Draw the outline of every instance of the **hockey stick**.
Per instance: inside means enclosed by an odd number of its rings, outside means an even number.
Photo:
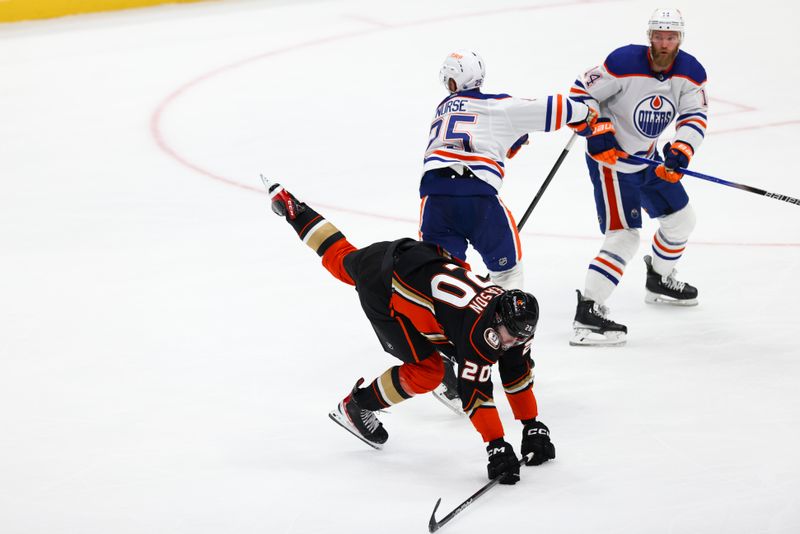
[[[454,517],[465,509],[481,496],[498,484],[505,474],[503,473],[485,485],[463,502],[459,506],[449,513],[438,522],[435,518],[435,514],[441,502],[441,498],[438,499],[431,516],[428,527],[430,533],[435,532],[454,518]],[[519,462],[520,466],[532,458],[533,453],[527,453]]]
[[[572,146],[577,138],[577,134],[573,132],[572,136],[556,161],[539,190],[533,199],[517,226],[517,230],[520,231],[524,225],[555,175]]]
[[[697,172],[686,169],[678,168],[677,172],[687,175],[739,189],[771,198],[787,202],[788,204],[800,205],[800,199],[777,193],[774,193],[750,186],[729,181],[719,178]],[[627,155],[626,159],[635,162],[645,164],[652,166],[658,166],[662,164],[660,162],[633,155]]]

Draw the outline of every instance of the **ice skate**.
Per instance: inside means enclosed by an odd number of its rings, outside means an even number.
[[[271,202],[272,211],[280,216],[285,217],[289,220],[294,220],[298,214],[303,212],[305,208],[304,204],[300,202],[279,183],[271,181],[262,174],[261,178],[268,192]]]
[[[607,307],[599,304],[592,300],[584,298],[578,290],[578,302],[573,326],[574,332],[570,342],[571,346],[620,346],[626,344],[627,327],[609,320],[608,315],[609,311]]]
[[[336,409],[328,413],[331,419],[356,437],[375,449],[381,449],[388,438],[388,433],[372,411],[362,409],[356,402],[353,396],[357,392],[360,385],[364,381],[362,377],[357,382],[351,393],[340,402]]]
[[[667,275],[661,275],[653,269],[651,256],[647,255],[643,258],[647,268],[646,291],[645,302],[652,304],[664,304],[682,306],[694,306],[698,304],[698,292],[696,288],[687,283],[676,280],[675,277],[677,271],[674,269]]]
[[[431,392],[433,396],[448,408],[458,415],[465,415],[462,409],[462,405],[461,400],[458,394],[457,385],[457,378],[452,365],[448,358],[443,358],[445,369],[444,377],[441,384]]]

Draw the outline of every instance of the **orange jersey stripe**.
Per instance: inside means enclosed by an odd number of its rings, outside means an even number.
[[[561,122],[562,120],[563,102],[563,98],[561,94],[557,94],[557,103],[556,122],[555,129],[558,130],[562,126]]]
[[[686,124],[691,122],[695,122],[702,126],[703,128],[707,128],[707,124],[702,120],[698,118],[691,118],[680,122],[677,127],[680,127]]]
[[[404,298],[395,292],[390,299],[390,307],[397,313],[409,319],[418,332],[431,334],[436,333],[444,335],[444,330],[430,310]]]
[[[442,150],[434,150],[433,154],[444,156],[465,161],[478,161],[490,164],[497,169],[501,176],[504,176],[504,172],[503,168],[499,166],[497,162],[489,158],[478,156],[471,156],[463,155]]]

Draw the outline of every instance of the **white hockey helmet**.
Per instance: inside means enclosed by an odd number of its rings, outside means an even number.
[[[648,41],[652,40],[652,33],[655,31],[674,31],[679,33],[679,41],[683,43],[684,33],[684,21],[681,12],[675,8],[658,8],[652,14],[648,22],[648,28],[647,33]]]
[[[449,55],[443,63],[440,69],[440,78],[445,87],[450,91],[449,80],[454,79],[456,86],[456,92],[478,88],[482,85],[485,75],[485,65],[481,57],[476,52],[465,50],[457,50]]]

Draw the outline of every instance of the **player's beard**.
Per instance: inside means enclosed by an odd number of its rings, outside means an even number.
[[[670,66],[674,60],[677,55],[679,49],[677,47],[672,53],[666,52],[658,52],[655,48],[651,46],[651,55],[653,66],[660,70],[664,70]]]

